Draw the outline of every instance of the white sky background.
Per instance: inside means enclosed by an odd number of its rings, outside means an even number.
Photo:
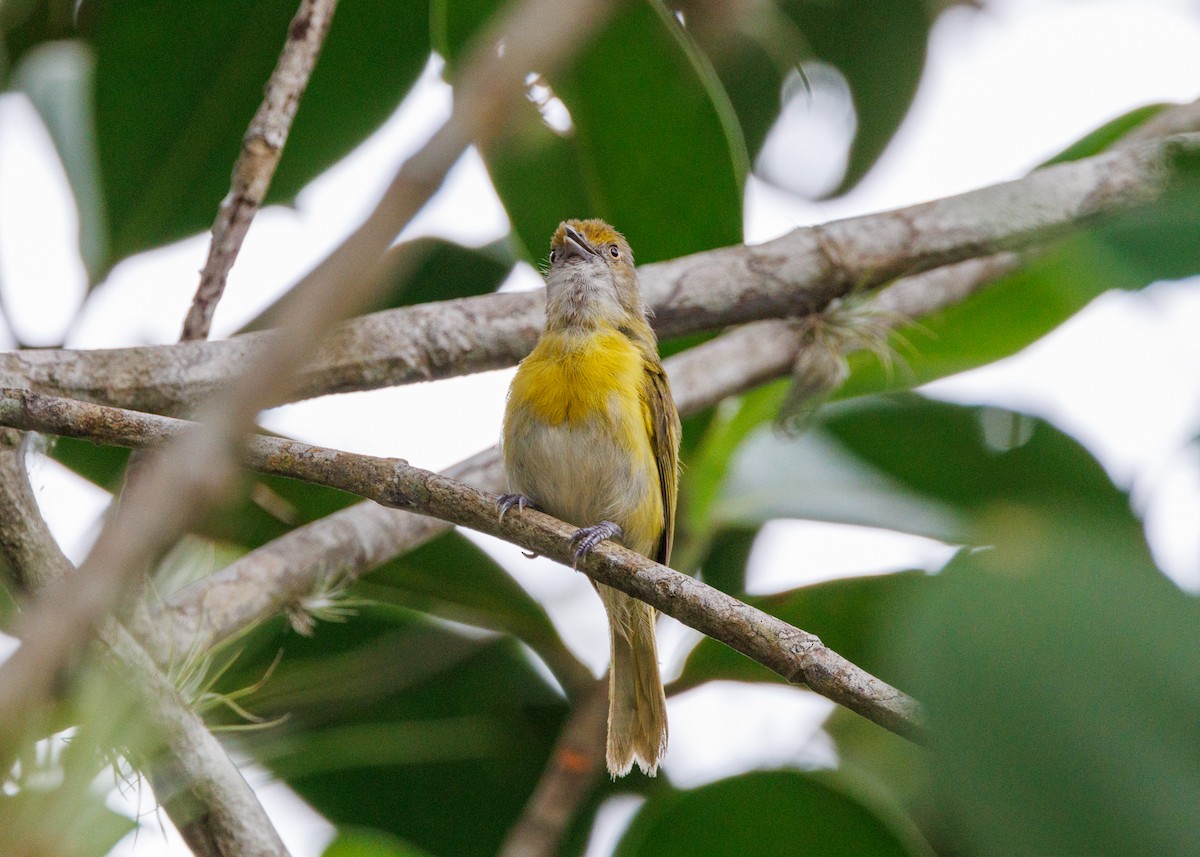
[[[752,179],[747,189],[746,239],[757,243],[802,225],[930,199],[1018,176],[1104,121],[1146,102],[1200,97],[1200,0],[990,0],[985,12],[953,8],[934,28],[928,67],[911,114],[877,168],[847,197],[810,204]],[[1187,442],[1200,431],[1200,295],[1192,282],[1105,296],[1059,330],[1012,359],[930,385],[928,392],[955,401],[996,403],[1045,416],[1076,436],[1095,453],[1118,483],[1132,489],[1160,563],[1184,586],[1200,589],[1200,454]],[[269,208],[255,222],[217,314],[213,336],[228,335],[336,245],[369,209],[390,173],[449,113],[449,90],[429,71],[396,116],[359,150],[304,191],[295,209]],[[74,256],[74,213],[46,137],[16,96],[0,96],[0,272],[5,306],[25,341],[37,344],[60,338],[83,294],[83,272]],[[402,456],[421,466],[438,469],[496,442],[509,370],[407,388],[339,396],[282,408],[266,418],[271,427],[314,442],[366,453]],[[671,700],[672,746],[665,768],[674,781],[689,786],[761,764],[828,762],[833,752],[816,731],[830,705],[811,694],[787,688],[724,685]],[[205,235],[121,263],[70,332],[69,346],[98,347],[175,341],[208,246]],[[790,522],[770,525],[753,554],[749,579],[759,592],[842,575],[941,564],[945,551],[924,540],[853,528]],[[602,612],[584,580],[544,561],[526,562],[507,546],[481,539],[547,605],[568,643],[599,672],[608,653]],[[441,194],[403,234],[438,235],[476,246],[501,236],[509,227],[477,155],[459,163]],[[52,462],[40,460],[32,474],[49,520],[73,559],[85,554],[106,499]],[[822,125],[830,106],[819,98],[791,112],[780,133],[790,155],[817,176],[838,158],[838,120]],[[319,855],[331,829],[279,785],[260,789],[295,857]],[[186,854],[176,838],[167,846],[152,823],[113,852],[122,855]],[[668,674],[691,642],[692,632],[665,621],[661,633]],[[605,815],[612,826],[628,818],[637,805],[626,802]],[[511,287],[537,285],[533,269],[522,267]]]

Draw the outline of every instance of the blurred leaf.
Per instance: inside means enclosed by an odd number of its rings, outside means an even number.
[[[434,854],[492,855],[521,810],[542,769],[565,712],[565,701],[544,682],[512,639],[468,636],[405,611],[382,606],[366,608],[349,623],[319,625],[314,637],[278,636],[278,623],[261,628],[244,641],[245,653],[221,683],[226,692],[255,683],[281,646],[284,653],[276,671],[258,692],[241,701],[259,715],[288,718],[280,725],[243,734],[243,746],[260,759],[315,808],[337,825],[360,825],[388,832]]]
[[[45,42],[72,37],[75,0],[5,0],[0,6],[0,87],[7,83],[8,74],[11,68],[18,64],[26,52]]]
[[[883,796],[905,810],[911,817],[926,818],[930,811],[926,798],[929,776],[928,753],[926,749],[842,707],[837,707],[824,723],[823,729],[833,740],[837,751],[839,773],[860,783],[862,788]]]
[[[739,528],[724,528],[713,536],[708,544],[708,552],[702,561],[700,577],[708,584],[730,594],[739,595],[745,590],[746,568],[751,551],[760,531],[759,527]]]
[[[841,579],[808,586],[769,596],[741,596],[742,601],[818,636],[829,647],[872,674],[889,681],[888,675],[880,673],[881,669],[895,671],[879,636],[879,628],[898,606],[908,603],[916,593],[937,585],[936,578],[922,571],[909,571],[900,573]],[[706,637],[689,654],[682,674],[671,686],[671,693],[681,692],[712,680],[784,681],[780,676],[721,643]]]
[[[494,182],[529,259],[541,259],[557,223],[569,217],[603,217],[627,236],[642,264],[742,241],[741,187],[749,165],[735,115],[715,74],[690,37],[660,3],[624,4],[605,28],[580,52],[572,69],[550,76],[548,84],[570,113],[573,129],[563,137],[546,125],[533,102],[520,103],[512,112],[506,136],[484,152]],[[443,0],[435,5],[435,41],[445,53],[451,74],[467,41],[479,28],[489,4]]]
[[[715,415],[705,431],[681,476],[683,493],[686,497],[681,516],[689,528],[698,532],[710,532],[713,507],[717,500],[733,455],[739,446],[753,430],[773,420],[786,396],[786,382],[774,382],[727,401],[714,411]]]
[[[1127,527],[1113,527],[1110,518],[1089,516],[1076,504],[1053,515],[1021,503],[994,508],[995,550],[962,556],[943,572],[943,583],[898,617],[890,635],[912,691],[927,705],[933,749],[931,802],[939,810],[935,821],[950,852],[966,855],[1193,855],[1200,852],[1200,831],[1195,824],[1195,796],[1200,790],[1200,604],[1174,587],[1155,568],[1131,516]]]
[[[757,155],[781,108],[781,88],[786,75],[811,54],[812,50],[802,30],[774,2],[746,5],[739,9],[741,19],[731,24],[728,4],[711,0],[678,0],[669,5],[678,7],[684,16],[687,29],[710,59],[737,115],[751,160]]]
[[[543,607],[491,558],[461,534],[452,531],[380,567],[355,587],[355,593],[379,602],[395,604],[468,624],[513,634],[531,647],[547,664],[559,680],[570,690],[583,669],[566,648]]]
[[[816,57],[837,67],[849,84],[857,116],[857,132],[852,143],[845,175],[835,193],[843,193],[857,184],[879,157],[907,114],[924,69],[931,19],[924,0],[781,0],[780,5],[804,34]]]
[[[417,849],[397,838],[381,831],[366,828],[344,827],[339,829],[336,837],[322,854],[322,857],[425,857],[428,852]]]
[[[822,429],[856,457],[903,484],[904,488],[936,499],[962,511],[974,520],[974,543],[985,543],[992,533],[985,523],[996,504],[1033,505],[1054,516],[1076,508],[1093,517],[1105,517],[1118,527],[1130,523],[1128,496],[1115,487],[1099,463],[1076,441],[1040,419],[994,407],[970,407],[941,402],[910,394],[873,398],[827,407],[821,414]]]
[[[1107,122],[1078,140],[1042,164],[1044,166],[1077,160],[1097,154],[1107,149],[1130,132],[1171,105],[1166,103],[1155,103],[1136,108]]]
[[[1127,494],[1117,489],[1097,462],[1077,442],[1041,420],[995,408],[959,406],[912,395],[863,399],[822,409],[819,419],[826,445],[837,442],[835,461],[845,455],[878,482],[865,483],[847,475],[846,484],[804,493],[807,475],[793,475],[793,487],[827,519],[844,504],[853,513],[852,492],[862,489],[858,506],[887,512],[890,501],[875,494],[924,499],[934,508],[953,509],[968,542],[986,545],[997,540],[995,509],[1015,506],[1051,519],[1063,516],[1105,522],[1104,527],[1131,540],[1141,540],[1141,526],[1131,515]],[[889,641],[879,636],[886,619],[918,595],[940,586],[940,578],[917,572],[831,581],[774,595],[749,597],[746,602],[815,634],[836,651],[885,680],[897,684],[894,665],[886,656]],[[779,680],[776,675],[713,640],[705,639],[691,653],[677,687],[683,689],[713,679]],[[818,448],[799,446],[791,469],[778,454],[762,458],[775,463],[775,476],[746,474],[746,489],[737,495],[751,497],[749,486],[758,482],[787,486],[786,475],[803,467],[821,467],[821,451],[808,458],[799,451]],[[887,523],[886,514],[879,520],[894,529],[904,513]],[[826,495],[834,499],[822,510]]]
[[[616,857],[668,857],[703,854],[709,857],[794,854],[866,857],[874,855],[907,855],[929,853],[912,831],[899,832],[861,802],[835,786],[833,777],[783,770],[745,774],[695,789],[648,800],[615,850]]]
[[[855,457],[816,430],[795,438],[786,438],[764,427],[747,438],[731,459],[730,470],[712,510],[712,520],[722,525],[760,524],[776,518],[794,518],[879,527],[946,540],[960,540],[965,534],[964,523],[954,509],[899,483]]]
[[[56,148],[73,194],[79,217],[79,236],[81,257],[92,281],[98,277],[108,252],[107,227],[96,146],[93,111],[94,59],[88,46],[81,42],[64,40],[41,45],[26,54],[14,74],[14,87],[24,92],[41,117]]]
[[[699,564],[709,539],[726,527],[754,528],[774,518],[798,518],[881,527],[944,539],[961,539],[965,530],[955,511],[927,498],[920,497],[850,455],[815,430],[796,438],[786,438],[770,428],[787,396],[787,381],[778,381],[722,404],[683,473],[679,565],[689,569]]]
[[[137,826],[134,821],[105,807],[103,795],[82,793],[68,788],[39,789],[26,787],[11,794],[7,789],[0,796],[0,847],[4,854],[63,857],[104,857],[121,838]]]
[[[361,311],[367,313],[395,307],[447,300],[495,291],[510,273],[515,261],[505,239],[475,249],[437,238],[423,237],[400,243],[390,248],[384,256],[383,265],[388,274],[388,283],[375,293],[374,300]],[[277,301],[244,326],[240,332],[265,329],[274,326],[281,303]],[[415,266],[407,276],[401,274],[401,264]],[[291,300],[295,295],[294,289],[280,300]]]
[[[96,130],[112,245],[109,264],[136,252],[209,228],[227,188],[244,131],[258,106],[296,8],[295,0],[208,0],[184,4],[153,0],[86,0],[78,15],[96,50]],[[359,143],[393,112],[428,59],[427,6],[421,2],[396,4],[385,0],[365,0],[339,6],[323,51],[301,104],[267,202],[289,201],[301,187]]]

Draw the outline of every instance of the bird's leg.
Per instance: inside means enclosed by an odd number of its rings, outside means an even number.
[[[610,521],[602,521],[597,524],[579,529],[572,537],[571,544],[574,549],[574,555],[575,561],[573,567],[577,568],[578,562],[585,558],[590,551],[602,541],[620,537],[623,532],[620,526]]]
[[[528,496],[518,493],[507,493],[499,495],[495,503],[498,513],[498,520],[502,521],[505,515],[512,507],[517,506],[520,512],[526,508],[531,508],[540,511],[538,507]]]

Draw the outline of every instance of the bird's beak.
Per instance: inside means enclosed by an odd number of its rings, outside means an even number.
[[[563,245],[558,256],[562,262],[573,258],[582,260],[586,260],[592,256],[599,254],[575,228],[567,225]]]

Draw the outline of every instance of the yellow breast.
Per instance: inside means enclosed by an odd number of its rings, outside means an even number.
[[[641,417],[640,393],[644,378],[643,358],[637,347],[617,330],[607,329],[585,333],[545,333],[534,350],[521,364],[510,393],[513,402],[519,402],[536,418],[550,425],[576,425],[599,416],[612,415],[613,408],[633,407]]]

